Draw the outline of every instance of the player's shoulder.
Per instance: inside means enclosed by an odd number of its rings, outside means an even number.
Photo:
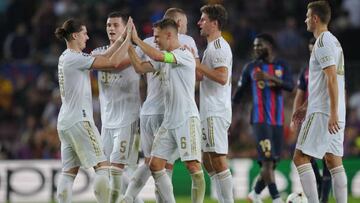
[[[154,42],[154,37],[152,36],[150,37],[148,37],[143,40],[144,42],[149,44]]]
[[[91,53],[91,55],[101,54],[102,53],[106,51],[109,47],[109,45],[105,45],[105,46],[98,47],[94,49]]]
[[[184,42],[194,41],[193,37],[190,36],[185,34],[179,34],[178,37],[179,37],[179,41]]]
[[[221,51],[219,52],[224,52],[228,54],[231,54],[231,50],[230,46],[226,40],[222,37],[221,37],[217,39],[212,42],[212,46],[211,47],[213,51],[217,52]]]
[[[321,34],[316,41],[315,48],[322,48],[328,46],[340,46],[340,44],[336,37],[331,33],[331,32],[327,31]]]

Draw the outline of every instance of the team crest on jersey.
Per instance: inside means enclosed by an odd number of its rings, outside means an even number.
[[[283,71],[281,70],[275,70],[275,74],[277,77],[281,77],[283,75]]]
[[[265,87],[265,82],[261,80],[262,81],[258,81],[257,84],[258,88],[260,89],[264,89]]]

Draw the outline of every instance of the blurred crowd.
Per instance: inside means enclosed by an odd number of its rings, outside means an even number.
[[[306,67],[309,55],[307,48],[307,41],[311,36],[307,31],[304,23],[306,11],[306,6],[309,1],[267,0],[238,1],[204,0],[200,1],[186,0],[177,1],[173,0],[22,0],[0,0],[0,48],[0,159],[48,159],[59,158],[60,145],[56,129],[57,115],[61,104],[57,80],[57,68],[58,58],[65,48],[64,43],[55,39],[53,30],[69,17],[76,17],[82,19],[86,24],[90,39],[84,52],[88,53],[95,48],[108,43],[105,28],[107,14],[112,11],[121,11],[132,16],[137,27],[139,34],[144,38],[152,35],[152,25],[156,20],[161,19],[165,10],[170,7],[179,7],[188,13],[188,34],[194,38],[198,46],[200,55],[205,48],[206,42],[199,34],[197,23],[200,17],[200,7],[205,4],[212,3],[221,3],[227,8],[229,15],[229,21],[223,35],[231,46],[234,58],[233,75],[233,89],[235,89],[243,67],[246,62],[251,60],[253,40],[257,33],[266,32],[271,33],[277,41],[278,55],[290,63],[295,82],[301,69]],[[332,21],[330,29],[338,38],[343,47],[346,61],[347,103],[347,124],[345,134],[345,157],[360,156],[360,85],[355,76],[360,74],[360,59],[353,47],[359,47],[360,40],[356,40],[360,33],[360,0],[355,0],[330,1],[333,11]],[[230,157],[256,157],[256,151],[249,122],[250,103],[248,103],[249,108],[233,109],[233,122],[229,133],[231,150]],[[285,144],[283,152],[284,157],[290,157],[297,137],[288,127],[290,120],[295,90],[293,94],[285,94]],[[96,75],[94,71],[92,80],[95,121],[101,127],[98,99]]]

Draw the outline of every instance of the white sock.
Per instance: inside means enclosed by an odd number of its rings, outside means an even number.
[[[151,175],[151,172],[148,165],[144,164],[143,164],[135,170],[126,190],[125,197],[127,199],[136,199],[136,198],[142,189],[145,185],[147,181]]]
[[[123,171],[123,169],[118,167],[112,166],[111,165],[110,174],[110,186],[111,190],[110,195],[110,203],[117,203],[119,200],[121,193],[121,178]]]
[[[68,173],[62,173],[58,181],[57,188],[57,198],[59,202],[60,203],[71,203],[72,193],[72,188],[76,175]]]
[[[219,189],[224,203],[232,203],[234,202],[233,193],[233,188],[232,175],[229,169],[226,170],[216,174],[215,178],[217,179],[219,185],[218,189]]]
[[[166,169],[166,172],[172,182],[172,176],[173,170],[169,169]]]
[[[344,167],[342,165],[340,166],[339,166],[329,170],[331,174],[332,180],[332,185],[334,193],[335,198],[337,203],[347,203],[347,194],[348,196],[347,187],[347,179]]]
[[[314,172],[312,168],[311,163],[307,163],[299,166],[297,168],[302,186],[304,192],[307,198],[309,203],[319,203],[319,201],[317,189],[316,180]]]
[[[192,203],[203,203],[205,194],[205,183],[204,174],[202,170],[201,170],[191,174],[192,184],[192,191],[191,195],[192,199]]]
[[[100,203],[109,201],[110,194],[109,175],[109,167],[100,167],[95,170],[95,174],[96,173],[94,180],[94,193],[98,202]]]
[[[211,183],[214,185],[210,185],[215,188],[216,193],[217,197],[219,203],[223,203],[225,201],[222,199],[221,190],[220,192],[220,187],[217,177],[216,179],[217,174],[214,172],[209,172],[209,177],[210,175]]]
[[[159,194],[163,200],[167,203],[175,203],[175,198],[173,192],[173,187],[171,183],[170,179],[166,173],[165,169],[162,170],[153,172],[152,171],[152,175],[155,181],[155,185]]]

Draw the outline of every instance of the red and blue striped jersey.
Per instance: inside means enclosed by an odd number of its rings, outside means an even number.
[[[308,97],[308,86],[309,74],[309,70],[307,66],[306,68],[304,68],[301,72],[300,76],[297,83],[298,83],[298,89],[300,89],[305,92],[305,99],[304,97],[305,101]]]
[[[284,107],[283,90],[292,91],[294,87],[294,84],[292,79],[292,75],[290,70],[285,62],[280,60],[276,60],[272,63],[265,63],[262,61],[256,60],[245,65],[243,70],[241,79],[239,80],[238,87],[239,87],[233,99],[235,103],[239,102],[242,96],[244,90],[249,88],[251,89],[252,101],[253,105],[251,117],[251,123],[266,123],[270,125],[283,125],[284,121]],[[265,72],[270,75],[276,77],[282,81],[281,85],[275,85],[275,83],[271,81],[267,81],[261,80],[257,81],[254,79],[254,75],[257,71],[261,71]]]

